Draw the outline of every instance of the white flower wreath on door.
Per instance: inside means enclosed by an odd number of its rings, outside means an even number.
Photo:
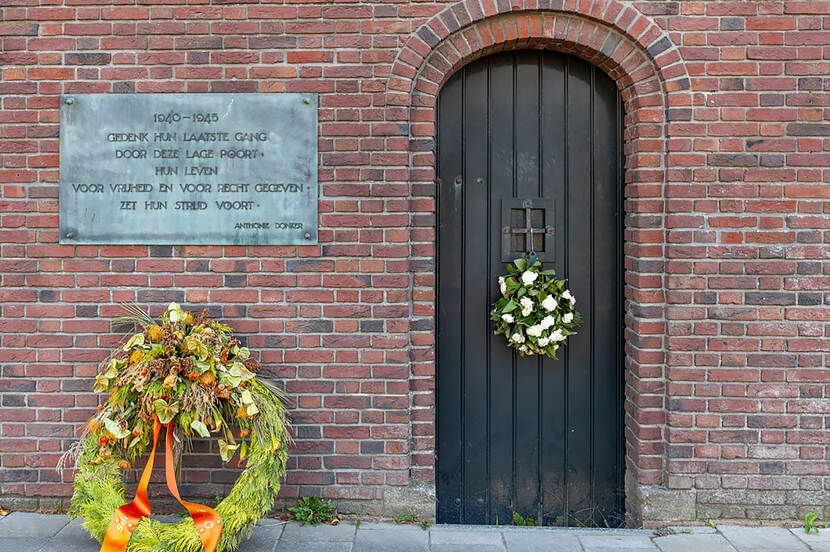
[[[489,318],[496,324],[495,334],[505,334],[509,346],[517,350],[522,356],[536,354],[548,356],[555,359],[557,350],[566,343],[568,336],[574,335],[582,320],[580,313],[575,308],[576,297],[565,287],[566,280],[556,280],[554,270],[542,270],[542,263],[532,255],[533,262],[527,259],[520,258],[507,265],[508,274],[499,277],[499,286],[502,297],[495,302]]]

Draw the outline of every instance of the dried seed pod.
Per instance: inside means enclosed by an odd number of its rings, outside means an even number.
[[[261,369],[262,365],[258,362],[252,359],[248,359],[243,363],[248,370],[254,373],[258,372]]]
[[[200,325],[204,324],[210,320],[210,318],[209,309],[205,308],[201,312],[196,319],[194,323],[196,325]]]
[[[167,376],[169,372],[166,361],[160,358],[157,358],[150,361],[150,367],[158,379],[163,379]]]
[[[185,356],[181,361],[181,366],[180,371],[186,372],[188,373],[194,370],[194,359],[190,356]]]

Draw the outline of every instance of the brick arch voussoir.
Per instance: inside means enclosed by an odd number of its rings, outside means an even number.
[[[499,50],[526,48],[539,48],[541,42],[553,35],[562,37],[562,22],[557,23],[557,28],[527,28],[535,22],[522,20],[522,14],[537,12],[544,15],[559,14],[595,23],[576,30],[571,25],[565,35],[566,41],[557,49],[589,59],[582,48],[567,48],[575,44],[600,54],[611,47],[607,41],[624,37],[636,49],[646,54],[663,82],[675,81],[672,86],[666,86],[665,93],[686,97],[673,99],[672,105],[691,105],[686,70],[678,51],[664,32],[654,23],[631,6],[625,6],[617,0],[462,0],[443,9],[422,25],[411,35],[400,51],[391,69],[387,89],[387,106],[407,106],[412,104],[412,94],[421,71],[437,46],[453,35],[458,34],[471,41],[475,53],[466,62]],[[489,44],[475,44],[477,35],[483,29],[479,24],[506,15],[515,15],[518,28],[506,30],[505,34],[493,33],[499,41],[499,47]],[[601,55],[590,61],[610,74],[613,67],[605,64]],[[516,36],[509,36],[514,31],[530,37],[523,40]],[[616,79],[622,88],[630,83]]]
[[[556,50],[579,57],[597,66],[613,78],[621,91],[626,107],[626,129],[647,124],[664,130],[655,139],[664,138],[668,103],[668,88],[654,59],[630,38],[596,20],[569,13],[515,10],[478,21],[460,29],[431,46],[417,68],[391,71],[388,107],[409,108],[413,144],[421,154],[430,148],[418,143],[422,140],[429,140],[435,129],[430,128],[439,91],[443,85],[457,70],[478,58],[495,52],[531,48]],[[670,64],[661,69],[677,72],[679,79],[685,77],[685,71],[679,72],[674,68],[683,66],[670,56],[663,56]],[[643,179],[638,166],[629,166],[630,177],[635,181]],[[682,93],[685,87],[675,83],[676,94]],[[642,164],[649,173],[653,172],[652,164]],[[674,105],[688,104],[689,100],[673,101]]]

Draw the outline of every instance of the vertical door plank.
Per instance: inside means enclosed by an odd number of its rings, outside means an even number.
[[[491,400],[488,405],[490,429],[489,456],[490,461],[489,490],[490,502],[490,522],[509,523],[513,498],[514,448],[514,355],[508,347],[504,336],[491,336],[489,350],[491,362],[489,384],[492,391]],[[511,198],[514,177],[513,166],[513,53],[502,53],[487,58],[490,68],[489,83],[490,93],[488,109],[490,119],[489,140],[490,145],[489,176],[492,203],[490,240],[493,250],[490,259],[492,275],[502,275],[506,268],[500,261],[500,239],[499,230],[501,223],[500,198]],[[497,298],[498,291],[491,288],[491,299]]]
[[[602,524],[615,513],[623,490],[618,476],[620,472],[618,448],[623,446],[619,429],[619,407],[618,386],[621,358],[619,344],[621,333],[621,319],[620,314],[622,285],[618,280],[620,226],[618,174],[619,170],[617,121],[618,117],[618,93],[615,83],[601,71],[595,70],[592,148],[594,163],[593,186],[593,204],[595,227],[591,247],[594,267],[592,325],[594,329],[594,422],[591,432],[595,465],[594,476],[594,505],[598,510],[593,522]],[[608,522],[621,522],[621,519],[612,519]]]
[[[454,77],[444,87],[439,97],[438,161],[438,176],[440,180],[439,198],[438,279],[439,285],[437,303],[437,395],[439,399],[436,419],[438,443],[437,474],[440,491],[438,506],[438,520],[461,522],[461,488],[464,476],[462,469],[462,363],[461,336],[460,332],[462,317],[461,304],[462,290],[461,269],[462,204],[461,188],[455,181],[462,173],[462,81]]]
[[[545,269],[554,268],[559,279],[565,277],[564,267],[565,229],[565,173],[566,161],[565,134],[566,128],[565,105],[565,84],[566,56],[547,52],[542,61],[541,90],[542,103],[540,117],[541,121],[542,179],[543,197],[554,198],[555,213],[545,222],[554,226],[554,262],[545,264]],[[546,525],[561,525],[567,521],[563,515],[566,509],[565,470],[566,419],[564,415],[566,400],[566,371],[564,350],[557,360],[544,358],[540,383],[542,391],[541,478],[540,487],[543,509],[542,523]]]
[[[515,454],[516,511],[523,515],[538,519],[540,514],[539,486],[540,476],[539,468],[540,392],[541,359],[535,355],[517,358],[515,378],[516,447]],[[538,198],[540,194],[540,161],[539,157],[540,129],[539,75],[540,69],[540,51],[518,51],[516,56],[515,83],[515,139],[514,161],[516,173],[514,187],[517,198]]]
[[[487,349],[481,345],[490,335],[489,302],[491,285],[488,261],[490,244],[487,238],[488,216],[487,174],[487,65],[478,63],[466,67],[463,71],[464,93],[464,175],[463,182],[464,212],[464,234],[463,238],[464,258],[463,272],[464,288],[462,325],[464,344],[463,368],[464,418],[464,499],[463,508],[465,523],[487,524],[486,511],[488,468],[487,452],[488,438],[488,366]]]
[[[591,367],[593,363],[593,317],[590,290],[593,277],[590,249],[593,228],[591,179],[592,175],[591,137],[592,81],[593,68],[586,62],[572,57],[569,61],[567,108],[568,125],[566,134],[568,158],[566,202],[568,207],[566,235],[566,273],[569,279],[568,286],[578,299],[576,305],[585,320],[578,334],[570,337],[565,350],[568,370],[567,407],[568,432],[567,437],[567,487],[569,515],[577,517],[569,522],[581,521],[590,513],[592,488],[591,483],[592,461],[590,432],[592,425]]]

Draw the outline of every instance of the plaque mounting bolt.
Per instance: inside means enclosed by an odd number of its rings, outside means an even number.
[[[65,235],[66,238],[69,239],[73,239],[75,236],[73,232],[67,232]]]
[[[65,100],[65,104],[68,105],[72,105],[74,102],[74,98],[70,97],[67,97]]]
[[[306,232],[304,235],[304,238],[307,240],[311,239],[311,237],[310,233]]]
[[[311,103],[310,99],[306,97],[307,98],[303,98],[303,103],[305,104],[309,104]]]

